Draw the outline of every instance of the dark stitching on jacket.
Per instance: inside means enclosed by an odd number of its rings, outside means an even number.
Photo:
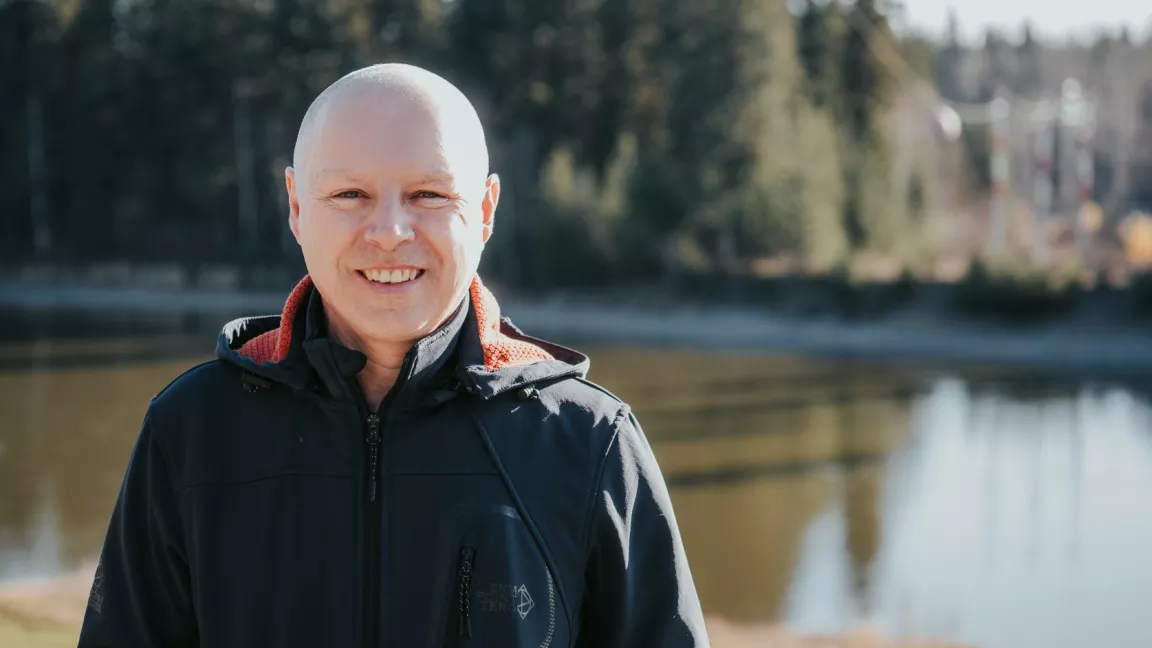
[[[213,482],[200,482],[187,485],[180,488],[178,492],[182,492],[194,489],[217,486],[232,486],[248,484],[286,477],[315,477],[320,478],[343,479],[351,480],[353,476],[328,473],[317,473],[298,471],[292,471],[241,480]]]
[[[582,554],[587,561],[589,555],[593,523],[602,481],[608,458],[619,437],[621,424],[630,408],[620,400],[621,405],[612,421],[612,435],[604,450],[590,491],[582,542]],[[581,615],[584,598],[582,596],[578,602],[578,609],[574,611],[577,619]]]
[[[584,536],[582,544],[583,552],[586,557],[590,549],[591,532],[601,486],[608,458],[620,435],[620,424],[625,419],[629,409],[627,405],[622,403],[611,423],[613,433],[603,452],[591,490],[585,523]]]
[[[423,471],[390,471],[388,475],[396,476],[444,477],[469,476],[498,476],[499,472],[493,471],[486,472],[474,471],[433,472]]]
[[[149,407],[145,413],[141,428],[141,436],[148,435],[146,441],[155,447],[168,482],[174,496],[179,496],[183,489],[177,486],[175,482],[175,473],[172,462],[168,458],[167,453],[155,432],[153,409]],[[187,538],[182,512],[178,510],[173,513],[179,524],[179,534],[181,543],[177,550],[185,565],[189,564],[187,553]]]
[[[522,374],[510,383],[492,392],[484,399],[491,399],[530,384],[536,385],[545,388],[558,384],[570,379],[580,379],[569,371],[558,375],[555,375],[547,379],[541,379],[530,376],[526,376]],[[493,376],[499,372],[494,372],[486,370],[475,370],[475,373],[489,377]]]
[[[574,379],[588,387],[593,389],[608,397],[612,400],[622,405],[627,405],[621,398],[604,387],[596,383],[589,380],[585,377],[574,377]]]

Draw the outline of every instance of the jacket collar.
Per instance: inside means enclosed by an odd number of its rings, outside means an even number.
[[[366,366],[367,358],[362,352],[345,347],[330,337],[321,297],[316,289],[311,291],[305,317],[305,335],[302,347],[310,363],[329,393],[340,399],[358,398],[359,391],[355,385],[355,377]],[[398,395],[405,397],[433,384],[437,380],[444,383],[445,365],[452,356],[467,313],[468,298],[464,299],[451,318],[437,330],[419,341],[407,354],[396,387],[400,391]]]
[[[561,378],[586,376],[589,364],[588,358],[576,351],[525,335],[500,313],[499,303],[476,276],[459,310],[447,324],[418,342],[406,358],[403,392],[405,400],[449,381],[480,397],[491,398],[503,392]],[[363,368],[367,358],[328,339],[321,297],[307,275],[291,292],[280,315],[240,319],[226,325],[217,342],[217,356],[238,365],[252,374],[302,390],[320,386],[338,400],[356,395],[353,377]]]

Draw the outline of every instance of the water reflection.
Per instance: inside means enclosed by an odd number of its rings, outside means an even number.
[[[682,350],[592,347],[593,377],[633,404],[666,472],[706,612],[741,621],[785,620],[801,631],[834,632],[862,623],[879,626],[894,635],[933,635],[995,648],[1079,648],[1085,645],[1152,645],[1152,625],[1142,607],[1152,591],[1152,501],[1152,424],[1150,385],[1044,380],[1004,371],[954,373],[931,368]],[[149,399],[179,373],[211,352],[212,334],[181,318],[169,319],[158,337],[16,340],[10,330],[0,345],[0,579],[65,571],[90,559],[98,550],[127,457]]]
[[[72,368],[37,367],[18,371],[0,371],[0,408],[4,423],[0,433],[0,553],[0,578],[55,572],[77,566],[97,552],[131,447],[150,398],[187,365],[185,361],[154,364]]]
[[[854,597],[862,597],[868,586],[869,570],[881,541],[876,511],[877,493],[883,480],[885,457],[908,439],[909,402],[928,380],[922,372],[864,365],[822,364],[810,359],[617,351],[598,354],[594,363],[594,375],[632,403],[653,442],[671,487],[699,590],[709,613],[741,621],[767,621],[781,616],[804,546],[805,531],[824,510],[846,503],[849,532],[838,549],[850,559]],[[640,380],[635,368],[648,366],[650,357],[657,366],[648,380]],[[699,376],[701,389],[693,388],[692,374]]]
[[[1122,388],[1046,391],[1028,399],[1010,398],[951,379],[938,381],[930,392],[911,406],[910,440],[889,456],[883,487],[875,502],[882,539],[871,568],[866,596],[871,620],[894,633],[953,637],[984,646],[1069,647],[1092,645],[1150,645],[1152,626],[1136,603],[1152,593],[1152,565],[1145,548],[1152,537],[1152,508],[1140,494],[1152,486],[1152,449],[1148,437],[1149,409]],[[827,603],[850,599],[843,575],[828,575],[829,566],[844,563],[826,537],[852,533],[851,498],[830,508],[848,524],[823,524],[824,537],[808,534],[786,614],[800,628],[842,627],[852,621]]]
[[[1152,414],[1146,385],[1044,380],[1014,372],[938,372],[807,360],[665,353],[648,372],[644,352],[625,350],[597,356],[598,377],[635,404],[666,470],[699,586],[708,612],[746,621],[784,620],[801,631],[832,632],[873,624],[893,635],[946,637],[994,648],[1077,648],[1087,645],[1152,645],[1152,624],[1138,607],[1152,592],[1152,563],[1144,549],[1152,539],[1152,503],[1140,495],[1152,486]],[[692,377],[699,367],[700,390],[692,390]]]

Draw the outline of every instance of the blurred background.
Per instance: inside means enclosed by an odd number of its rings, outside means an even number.
[[[347,71],[382,60],[423,64],[458,84],[478,106],[505,189],[482,272],[517,325],[590,352],[593,378],[633,404],[665,469],[715,646],[939,646],[1015,648],[1152,645],[1152,557],[1152,341],[1146,332],[1152,305],[1152,11],[1133,0],[1076,3],[908,0],[0,0],[0,646],[71,646],[123,469],[149,398],[191,364],[211,357],[219,327],[234,316],[276,312],[304,268],[288,227],[283,180],[300,118],[315,95]]]

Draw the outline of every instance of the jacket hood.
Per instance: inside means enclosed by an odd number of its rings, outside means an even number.
[[[572,377],[585,378],[591,361],[578,351],[526,335],[501,313],[497,300],[478,277],[474,277],[465,300],[453,321],[418,342],[409,353],[408,363],[414,373],[449,364],[446,368],[457,384],[470,393],[489,398],[507,391]],[[330,376],[336,373],[351,378],[363,368],[366,358],[362,353],[344,348],[324,338],[315,322],[323,319],[320,296],[309,276],[305,276],[290,293],[281,314],[237,319],[227,324],[217,339],[217,357],[237,365],[251,374],[298,389],[306,389],[316,384],[318,378],[336,392],[342,389]],[[319,353],[319,345],[333,348],[331,353]]]

